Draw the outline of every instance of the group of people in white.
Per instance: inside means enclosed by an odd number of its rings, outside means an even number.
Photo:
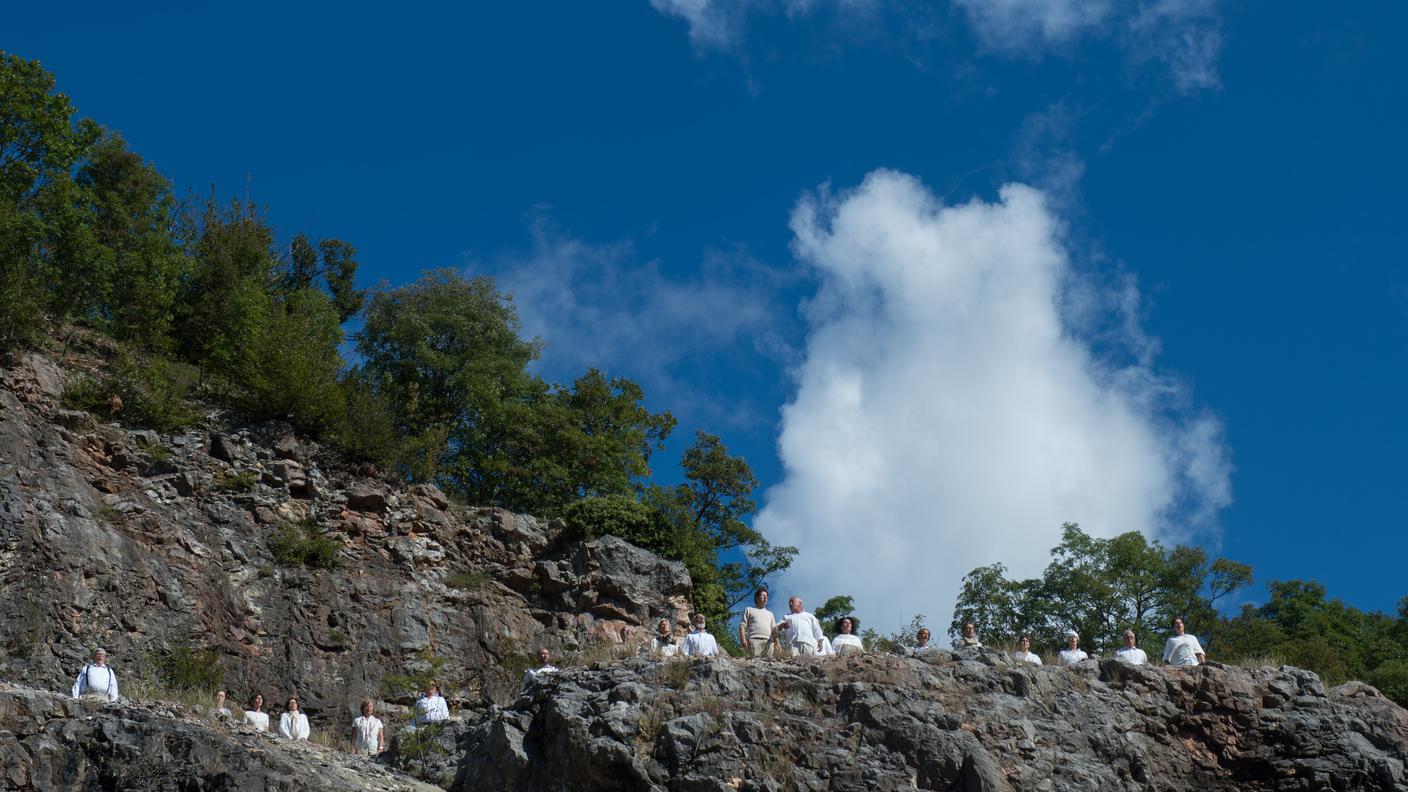
[[[826,635],[818,618],[805,610],[801,597],[788,598],[788,613],[779,619],[767,608],[768,590],[758,589],[752,607],[745,608],[738,629],[739,644],[749,657],[772,658],[829,655],[866,651],[863,642],[855,633],[855,620],[848,616],[837,619],[834,636]],[[693,614],[691,631],[677,641],[669,619],[660,619],[643,649],[657,656],[713,657],[722,654],[716,638],[708,630],[704,614]],[[99,647],[81,669],[72,688],[72,697],[115,702],[119,700],[118,674],[107,664],[107,652]],[[351,726],[355,753],[371,756],[385,751],[385,723],[375,715],[375,703],[364,699]],[[1197,637],[1186,633],[1183,618],[1175,618],[1162,655],[1163,664],[1174,666],[1198,666],[1207,660]],[[218,690],[210,714],[219,719],[266,732],[271,724],[263,695],[254,693],[238,722],[229,706],[226,692]],[[410,729],[448,720],[451,714],[438,684],[429,683],[414,704]],[[278,721],[277,733],[286,739],[307,741],[310,736],[310,724],[295,695],[289,697]],[[558,671],[547,648],[538,649],[539,666],[526,670],[522,682],[525,690],[550,678]],[[1134,630],[1124,630],[1122,647],[1113,654],[1117,660],[1136,665],[1149,663],[1148,655],[1138,645]],[[1059,651],[1057,664],[1070,667],[1091,657],[1079,647],[1080,636],[1074,629],[1064,633],[1065,647]],[[1023,634],[1012,656],[1013,660],[1042,666],[1042,658],[1031,650],[1031,637]],[[914,645],[903,648],[906,653],[918,655],[934,649],[929,628],[918,629]],[[965,623],[955,648],[982,647],[973,623]]]
[[[753,606],[744,609],[738,628],[738,643],[747,656],[769,658],[826,655],[866,651],[863,642],[855,633],[855,620],[848,616],[837,619],[833,636],[826,635],[818,618],[805,610],[803,600],[795,595],[788,600],[788,613],[779,620],[767,606],[769,594],[765,588],[755,591]],[[669,619],[661,619],[645,648],[650,654],[711,657],[723,654],[716,639],[707,629],[706,616],[694,613],[691,631],[680,641],[676,640]],[[1173,666],[1195,666],[1205,662],[1205,654],[1196,637],[1186,632],[1182,617],[1171,620],[1173,633],[1166,641],[1162,659],[1165,664]],[[1091,657],[1079,645],[1079,635],[1074,629],[1064,633],[1064,648],[1058,652],[1058,665],[1074,665]],[[1139,647],[1133,629],[1123,633],[1123,647],[1115,652],[1115,659],[1136,665],[1149,663],[1148,655]],[[1042,658],[1032,651],[1030,635],[1022,635],[1012,657],[1018,661],[1041,666]],[[903,648],[906,653],[919,654],[938,648],[931,644],[931,630],[921,627],[917,632],[914,645]],[[973,622],[965,623],[954,648],[982,647]]]
[[[117,673],[108,665],[106,650],[99,648],[94,651],[89,662],[82,667],[72,688],[72,698],[116,702],[120,699]],[[385,723],[375,715],[375,703],[364,699],[360,705],[360,715],[352,721],[351,731],[354,753],[370,756],[381,753],[386,748]],[[258,693],[253,694],[241,716],[237,718],[230,707],[227,691],[218,690],[208,714],[219,720],[235,725],[249,727],[258,732],[269,732],[271,714],[265,711],[265,697]],[[415,702],[409,730],[450,719],[449,706],[438,685],[430,682]],[[290,696],[278,718],[277,733],[287,740],[308,741],[311,733],[308,716],[301,708],[297,696]],[[548,649],[542,648],[538,650],[539,666],[528,670],[524,677],[524,687],[558,670],[551,664]]]

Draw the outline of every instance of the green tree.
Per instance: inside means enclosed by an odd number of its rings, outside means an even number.
[[[852,621],[852,632],[859,635],[861,630],[860,621],[854,614],[855,607],[853,597],[846,595],[837,595],[829,598],[820,606],[815,609],[813,613],[821,624],[828,637],[834,637],[836,633],[836,622],[842,617],[849,617]]]
[[[291,242],[289,255],[284,264],[280,287],[281,291],[289,293],[321,286],[329,294],[340,324],[344,323],[360,311],[365,303],[366,290],[355,289],[355,277],[358,267],[355,247],[338,239],[326,239],[313,243],[306,234],[298,233]]]
[[[28,61],[9,53],[0,52],[0,349],[32,340],[41,324],[40,319],[53,300],[51,286],[57,279],[56,260],[82,247],[77,238],[92,239],[84,235],[72,171],[98,135],[97,126],[90,121],[72,122],[74,110],[67,95],[55,92],[54,78],[36,61]]]
[[[277,299],[270,305],[245,377],[247,405],[255,414],[289,419],[296,425],[315,432],[333,426],[346,412],[345,394],[339,381],[343,363],[339,350],[343,335],[335,307],[323,292],[306,287]]]

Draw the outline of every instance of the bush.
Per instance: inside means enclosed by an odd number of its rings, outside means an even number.
[[[669,528],[656,510],[632,497],[622,494],[582,499],[568,506],[564,513],[567,538],[589,541],[607,535],[615,536],[636,545],[668,557],[678,558],[678,551]]]
[[[285,566],[327,570],[335,569],[342,563],[339,554],[342,547],[341,542],[322,533],[314,520],[306,518],[296,524],[283,526],[276,531],[270,542],[271,551],[278,562]]]
[[[401,673],[388,674],[382,678],[380,685],[382,697],[389,700],[414,699],[418,693],[433,683],[439,683],[441,671],[449,659],[435,655],[427,649],[410,661]]]
[[[111,419],[120,419],[127,423],[167,432],[177,431],[197,421],[201,414],[187,401],[199,379],[198,370],[192,366],[160,357],[142,358],[124,354],[117,359],[111,372],[101,379],[83,378],[66,388],[63,401],[71,408],[84,410]]]
[[[447,587],[463,591],[472,591],[483,587],[489,583],[491,578],[485,572],[471,571],[459,571],[447,575],[444,581]]]
[[[1408,706],[1408,660],[1389,660],[1378,666],[1368,677],[1368,682],[1377,688],[1386,696],[1402,706]]]
[[[160,681],[169,689],[179,691],[206,691],[218,689],[223,679],[223,675],[219,667],[220,656],[215,650],[194,650],[188,647],[178,647],[159,659],[157,665]]]
[[[237,473],[229,474],[222,471],[216,473],[214,480],[215,486],[220,489],[231,492],[251,492],[260,479],[259,473],[251,470]]]

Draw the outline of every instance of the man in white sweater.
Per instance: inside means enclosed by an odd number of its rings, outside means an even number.
[[[72,689],[73,698],[78,699],[88,696],[114,702],[118,701],[119,695],[116,673],[106,663],[106,651],[100,647],[93,652],[92,661],[81,669]]]
[[[769,595],[766,589],[759,588],[755,593],[754,606],[745,608],[739,626],[740,647],[744,648],[749,657],[770,657],[775,643],[775,635],[777,623],[774,614],[766,608]]]
[[[794,596],[789,599],[789,614],[783,618],[779,626],[784,645],[792,656],[812,656],[822,653],[824,645],[824,634],[820,624],[814,615],[805,611],[801,597]]]

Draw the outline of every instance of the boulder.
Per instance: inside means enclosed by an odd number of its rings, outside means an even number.
[[[384,514],[388,507],[388,501],[386,493],[382,490],[363,486],[357,486],[348,491],[346,503],[348,509],[360,512]]]

